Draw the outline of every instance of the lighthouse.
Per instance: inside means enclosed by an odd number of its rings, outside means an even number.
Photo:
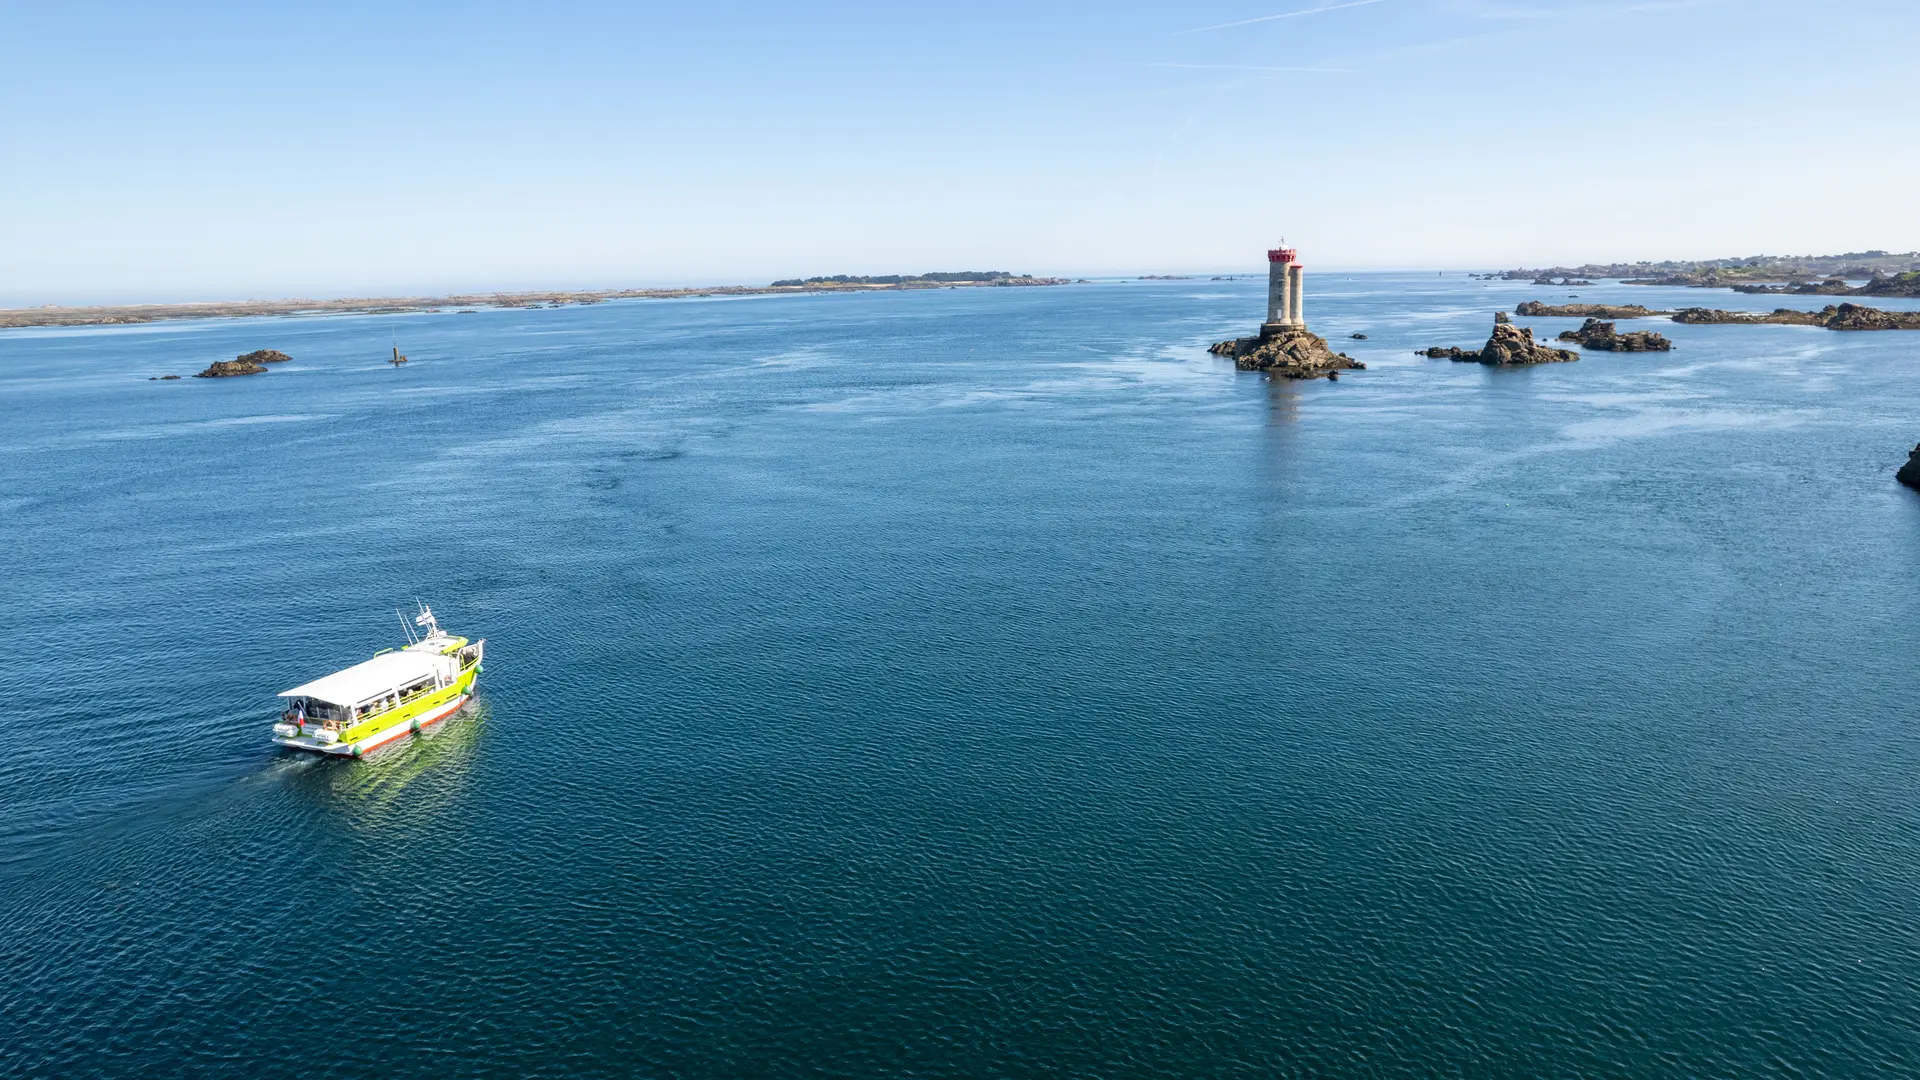
[[[1258,336],[1218,342],[1208,350],[1215,355],[1233,358],[1236,368],[1266,372],[1289,379],[1338,378],[1341,371],[1365,369],[1364,363],[1332,349],[1325,340],[1307,330],[1304,315],[1304,268],[1295,249],[1282,246],[1267,251],[1270,266],[1267,313]]]
[[[1262,336],[1269,336],[1287,330],[1305,328],[1303,295],[1304,270],[1295,248],[1281,247],[1267,251],[1270,265],[1267,319],[1262,328]]]

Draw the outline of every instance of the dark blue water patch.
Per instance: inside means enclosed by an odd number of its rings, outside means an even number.
[[[1919,500],[1890,479],[1916,432],[1916,335],[1657,324],[1677,349],[1509,372],[1413,357],[1412,348],[1483,341],[1493,311],[1542,294],[1529,285],[1417,276],[1315,274],[1308,317],[1370,368],[1330,385],[1273,383],[1204,354],[1259,317],[1263,282],[1160,282],[401,316],[213,322],[0,336],[0,539],[15,556],[1,582],[0,1073],[63,1075],[248,1071],[267,1074],[1616,1075],[1906,1075],[1920,1048],[1920,820],[1912,798]],[[277,691],[391,645],[415,596],[490,645],[479,705],[454,723],[354,764],[284,757],[265,742]],[[262,346],[296,356],[262,377],[146,382]],[[1733,307],[1776,298],[1599,285],[1582,300]],[[412,363],[381,363],[396,336]]]

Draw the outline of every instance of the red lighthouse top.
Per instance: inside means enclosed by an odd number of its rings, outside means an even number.
[[[1282,247],[1269,250],[1267,254],[1270,262],[1290,265],[1298,264],[1297,250],[1293,248]]]

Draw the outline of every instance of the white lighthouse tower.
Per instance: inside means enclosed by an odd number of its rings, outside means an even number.
[[[1286,247],[1268,250],[1270,269],[1267,319],[1262,328],[1262,337],[1268,337],[1287,330],[1305,329],[1303,288],[1304,266],[1299,262],[1297,249]]]

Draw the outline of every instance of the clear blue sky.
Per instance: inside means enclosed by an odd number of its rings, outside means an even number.
[[[1202,0],[1166,4],[894,3],[839,4],[357,5],[0,3],[0,302],[349,295],[425,289],[755,282],[778,276],[977,268],[1077,274],[1261,268],[1260,250],[1283,233],[1318,267],[1497,267],[1571,260],[1920,248],[1920,142],[1913,113],[1920,5],[1910,0]]]

